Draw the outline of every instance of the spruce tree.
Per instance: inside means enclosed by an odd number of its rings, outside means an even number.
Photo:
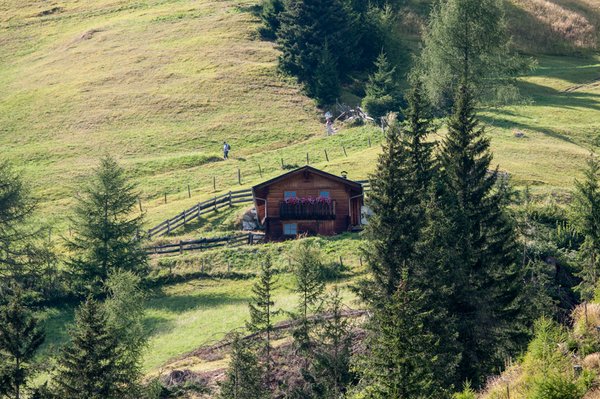
[[[450,317],[456,320],[461,359],[459,367],[459,377],[479,385],[488,373],[501,365],[506,356],[517,348],[525,338],[523,326],[523,314],[516,304],[520,294],[521,274],[517,264],[518,255],[513,224],[504,210],[505,203],[502,190],[496,189],[497,171],[489,171],[492,155],[489,150],[489,141],[476,117],[472,92],[464,81],[457,93],[455,110],[449,121],[448,133],[443,142],[439,157],[441,167],[439,189],[439,198],[430,208],[430,222],[442,227],[429,226],[442,233],[423,247],[423,251],[435,255],[437,259],[429,258],[435,264],[430,268],[442,270],[438,274],[448,273],[444,287],[451,287],[451,296],[436,298],[447,302],[446,307]]]
[[[122,271],[116,270],[111,272],[106,283],[107,298],[102,307],[107,317],[107,328],[109,332],[118,342],[118,349],[121,355],[121,368],[132,382],[137,381],[141,375],[141,363],[143,352],[147,343],[147,335],[144,329],[143,321],[145,309],[145,302],[146,296],[141,287],[141,278],[129,271]],[[134,389],[138,388],[134,382],[130,387]]]
[[[576,228],[578,233],[584,237],[584,242],[580,250],[582,261],[582,269],[580,275],[582,279],[580,286],[580,290],[584,299],[589,300],[593,297],[593,293],[597,286],[598,278],[600,273],[598,269],[598,258],[600,250],[600,164],[593,153],[591,154],[587,162],[587,168],[584,172],[584,180],[575,180],[575,190],[571,207],[571,219],[573,224]]]
[[[263,26],[260,30],[262,37],[266,39],[276,39],[280,24],[280,15],[284,10],[284,5],[283,0],[262,0],[260,6],[260,16],[263,22]]]
[[[107,279],[110,272],[114,270],[127,270],[142,275],[147,267],[147,257],[138,236],[142,227],[142,216],[132,216],[137,202],[137,195],[134,185],[128,181],[122,168],[111,158],[107,156],[101,159],[100,164],[89,184],[85,188],[82,195],[78,197],[72,221],[74,237],[66,243],[73,256],[67,261],[72,271],[79,279],[80,289],[96,295],[102,294],[102,285]]]
[[[328,45],[326,44],[322,51],[312,84],[309,88],[309,94],[316,99],[319,106],[323,106],[329,104],[333,104],[338,97],[340,92],[340,85],[337,67],[337,60],[331,52]]]
[[[358,397],[371,399],[386,398],[409,399],[442,398],[447,397],[448,392],[440,386],[439,377],[436,372],[447,366],[453,366],[448,364],[440,365],[437,355],[444,343],[427,328],[427,321],[431,316],[431,310],[427,310],[424,296],[416,289],[411,288],[408,273],[404,273],[402,281],[390,299],[381,307],[375,310],[367,325],[369,334],[366,342],[367,352],[358,359],[358,367],[361,373],[361,379],[358,389],[360,393]]]
[[[44,341],[45,335],[33,313],[27,306],[20,287],[15,286],[6,305],[0,306],[0,397],[19,399],[23,397],[25,388],[32,375],[31,364],[36,352]]]
[[[350,324],[343,313],[343,300],[339,290],[336,286],[334,290],[327,300],[324,310],[325,319],[320,321],[316,334],[314,359],[311,365],[311,371],[316,382],[315,387],[319,397],[326,398],[340,398],[346,392],[349,385],[353,382],[355,377],[351,367],[351,352],[353,335]]]
[[[305,239],[298,242],[292,250],[292,257],[294,265],[294,285],[293,290],[299,297],[298,307],[296,317],[298,321],[298,325],[293,333],[295,341],[300,353],[307,357],[312,352],[312,343],[310,335],[311,325],[309,318],[310,313],[317,313],[321,307],[324,289],[324,283],[322,280],[322,262],[320,249],[315,244],[312,240]]]
[[[381,52],[375,63],[376,71],[370,75],[365,88],[366,95],[362,102],[362,106],[371,117],[378,119],[399,108],[401,95],[396,75],[396,68],[389,63],[385,53]]]
[[[418,68],[430,99],[434,105],[445,111],[451,110],[455,93],[461,81],[466,81],[473,85],[476,99],[514,100],[518,92],[512,78],[532,67],[532,62],[516,56],[510,48],[510,40],[505,21],[502,0],[447,0],[436,4],[431,16],[429,25],[424,36],[424,48],[421,54]]]
[[[221,390],[219,396],[220,399],[260,399],[269,397],[268,391],[263,384],[263,373],[257,357],[250,347],[246,345],[240,336],[237,334],[233,337],[231,353],[231,357],[226,375],[225,381],[220,384]]]
[[[369,221],[365,231],[367,242],[364,252],[375,284],[367,290],[374,291],[365,294],[370,300],[388,298],[395,292],[400,279],[401,271],[406,268],[419,238],[424,218],[424,203],[431,175],[430,145],[423,141],[429,128],[426,122],[418,117],[420,104],[414,103],[411,112],[418,116],[409,119],[403,128],[395,119],[391,120],[383,150],[379,157],[376,171],[370,178],[372,188],[368,203],[374,214]]]
[[[333,63],[329,61],[324,62],[327,58],[336,57],[337,75],[342,79],[354,68],[360,58],[360,51],[357,45],[359,38],[356,29],[356,16],[344,0],[287,0],[284,11],[280,15],[280,27],[278,31],[278,40],[282,53],[279,64],[282,71],[297,77],[301,83],[305,84],[310,95],[315,95],[318,88],[335,87],[330,85],[317,84],[315,73],[321,64],[323,68],[330,69]],[[327,44],[330,55],[324,54]],[[322,100],[325,93],[320,93]]]
[[[127,398],[136,377],[128,374],[129,369],[127,365],[123,363],[123,354],[117,339],[109,329],[106,315],[97,301],[88,298],[76,312],[74,327],[70,331],[70,342],[64,346],[58,361],[57,373],[54,379],[55,385],[55,393],[57,397],[72,399],[116,399]]]
[[[264,341],[264,349],[266,356],[265,362],[266,364],[266,376],[269,381],[271,377],[272,358],[271,355],[271,336],[274,330],[274,325],[273,318],[277,313],[274,309],[273,292],[276,288],[275,274],[272,266],[271,257],[267,256],[265,260],[261,265],[261,270],[258,280],[254,285],[252,290],[253,294],[253,298],[249,304],[250,316],[250,321],[246,323],[248,330],[253,333],[259,333]]]

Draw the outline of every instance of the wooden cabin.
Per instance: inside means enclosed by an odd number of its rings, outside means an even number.
[[[360,227],[361,217],[361,209],[364,199],[363,188],[361,184],[308,166],[304,166],[253,187],[253,198],[259,222],[264,229],[268,240],[278,240],[294,237],[300,234],[319,235],[334,235]]]

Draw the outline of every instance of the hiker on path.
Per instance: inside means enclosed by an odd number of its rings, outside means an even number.
[[[229,144],[226,142],[224,142],[223,147],[224,159],[226,160],[228,159],[228,155],[231,148]]]
[[[327,136],[330,136],[334,134],[335,132],[333,125],[333,122],[331,118],[328,118],[326,122],[326,126]]]

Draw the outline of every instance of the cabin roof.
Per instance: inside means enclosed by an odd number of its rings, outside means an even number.
[[[259,184],[253,187],[253,191],[256,191],[281,181],[292,177],[302,173],[308,172],[314,174],[319,175],[325,178],[338,182],[356,189],[362,190],[362,185],[359,183],[353,181],[312,167],[307,165],[291,171]]]

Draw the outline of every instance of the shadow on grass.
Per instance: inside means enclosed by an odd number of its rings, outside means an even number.
[[[162,311],[174,313],[181,313],[200,308],[212,308],[220,306],[233,305],[241,303],[247,303],[251,298],[243,296],[233,296],[221,293],[200,293],[197,295],[172,295],[149,299],[147,308]]]

